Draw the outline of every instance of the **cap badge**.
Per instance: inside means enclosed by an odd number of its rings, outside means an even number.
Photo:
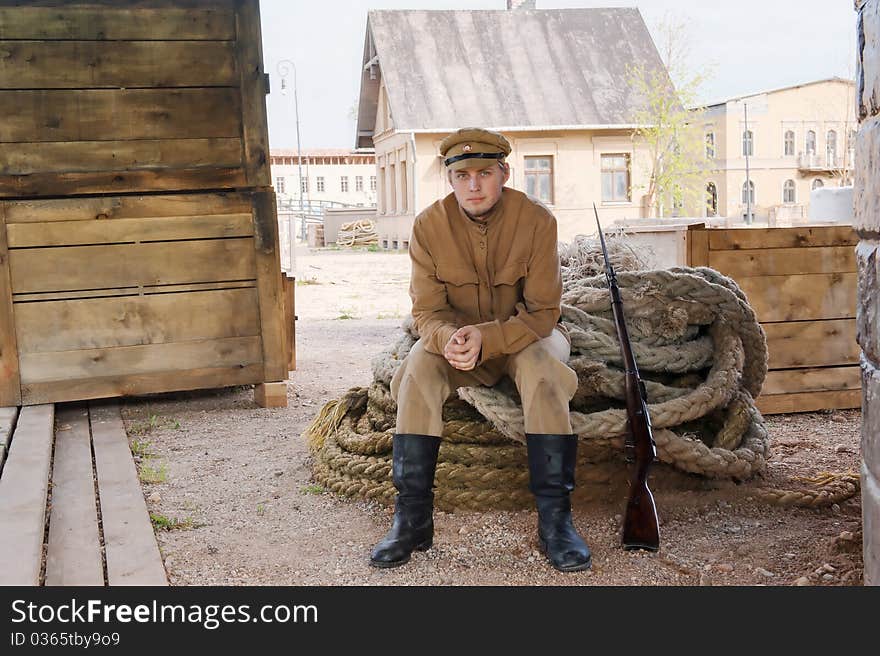
[[[463,147],[463,151],[465,152],[469,152],[472,150],[472,146],[469,144],[465,144]]]

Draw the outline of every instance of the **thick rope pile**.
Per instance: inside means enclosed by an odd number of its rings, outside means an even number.
[[[336,243],[340,246],[346,247],[357,246],[365,246],[378,244],[378,236],[376,232],[375,225],[372,220],[364,219],[356,221],[342,224],[339,229]]]
[[[765,473],[770,442],[762,418],[754,403],[767,373],[767,349],[764,334],[747,300],[734,281],[707,267],[643,271],[638,255],[621,240],[610,238],[609,251],[618,279],[634,353],[646,386],[659,463],[652,470],[652,487],[688,483],[688,476],[743,481]],[[580,441],[576,496],[593,498],[607,494],[619,496],[627,481],[622,455],[627,421],[621,356],[611,309],[601,252],[592,240],[581,238],[561,250],[563,278],[562,320],[571,335],[572,349],[568,364],[578,375],[579,387],[570,405],[572,426]],[[528,487],[523,416],[515,386],[505,378],[496,387],[463,387],[444,407],[444,428],[436,479],[436,504],[441,508],[523,507],[533,502]],[[339,400],[328,403],[305,432],[315,456],[314,476],[325,487],[339,494],[392,502],[395,492],[390,480],[391,444],[397,408],[388,388],[392,377],[418,337],[408,318],[401,336],[373,361],[373,384],[368,388],[352,388]],[[832,476],[807,482],[822,488],[786,491],[757,488],[750,492],[777,504],[827,506],[852,495],[853,478]]]

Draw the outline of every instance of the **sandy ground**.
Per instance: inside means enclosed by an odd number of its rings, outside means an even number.
[[[769,505],[750,494],[750,484],[717,483],[655,492],[661,521],[662,549],[656,554],[623,551],[618,540],[623,498],[576,507],[573,518],[594,552],[594,570],[566,575],[553,570],[537,552],[535,511],[435,512],[435,546],[399,569],[377,570],[368,565],[369,550],[390,526],[390,510],[371,502],[339,498],[321,491],[311,480],[310,457],[301,433],[322,405],[352,387],[371,382],[370,359],[391,340],[409,309],[407,255],[400,253],[299,250],[296,258],[297,370],[291,373],[287,409],[261,409],[254,404],[252,388],[244,387],[126,399],[122,411],[133,447],[155,475],[143,488],[151,512],[170,521],[170,530],[156,531],[171,583],[175,585],[485,585],[860,585],[862,581],[860,498],[819,510]],[[858,471],[860,412],[853,410],[767,417],[774,446],[767,480],[787,480],[824,471]]]

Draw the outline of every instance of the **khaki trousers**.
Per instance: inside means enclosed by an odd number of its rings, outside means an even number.
[[[572,433],[569,417],[569,402],[577,390],[578,382],[576,373],[566,365],[570,352],[569,343],[559,331],[554,329],[552,334],[531,344],[518,353],[507,356],[502,375],[506,374],[514,381],[521,397],[526,433],[567,435]],[[447,398],[460,386],[494,385],[479,368],[469,371],[461,371],[451,366],[444,357],[426,351],[418,340],[393,377],[390,387],[392,396],[398,404],[396,433],[442,436],[442,407]]]

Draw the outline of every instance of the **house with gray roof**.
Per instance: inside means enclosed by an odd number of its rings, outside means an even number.
[[[646,105],[646,99],[627,83],[629,67],[666,70],[640,13],[634,8],[564,9],[523,9],[446,11],[408,10],[369,11],[367,19],[356,140],[358,149],[375,149],[377,172],[377,227],[383,248],[406,248],[413,219],[418,212],[450,191],[437,146],[447,134],[461,127],[482,126],[503,132],[512,143],[510,185],[540,198],[558,217],[560,240],[592,231],[592,201],[599,207],[603,222],[642,216],[639,189],[647,186],[648,155],[633,138],[635,112]]]

